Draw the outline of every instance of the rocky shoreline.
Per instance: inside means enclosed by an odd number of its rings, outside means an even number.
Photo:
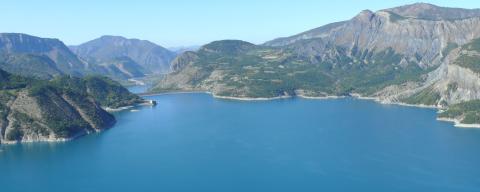
[[[156,105],[156,101],[152,100],[145,100],[145,102],[139,103],[134,105],[130,105],[117,108],[115,108],[105,107],[104,110],[108,112],[117,112],[125,110],[138,106],[154,106]]]
[[[437,118],[438,121],[442,121],[455,123],[454,124],[455,127],[464,128],[480,128],[480,124],[467,124],[461,123],[458,119],[448,118]]]
[[[50,135],[49,137],[37,138],[28,138],[20,140],[10,141],[6,141],[2,140],[0,143],[2,145],[12,145],[22,143],[35,143],[39,142],[54,143],[58,143],[71,141],[80,137],[93,133],[94,132],[82,132],[68,138],[55,138],[55,135]],[[93,131],[96,132],[100,132],[103,130],[99,130],[97,131]]]
[[[22,140],[13,140],[15,141],[0,140],[0,144],[3,145],[12,145],[22,143],[30,143],[43,142],[52,143],[67,142],[78,138],[95,132],[101,132],[104,130],[95,130],[97,131],[89,132],[81,132],[71,137],[65,138],[58,138],[57,139],[55,135],[50,135],[47,137],[40,137],[32,138],[28,137],[26,138],[22,138]],[[154,106],[156,105],[156,101],[152,100],[145,100],[144,102],[133,105],[116,108],[111,108],[107,107],[103,108],[105,111],[110,112],[117,112],[129,109],[138,106]],[[107,127],[105,130],[109,128],[111,127]]]
[[[306,99],[315,99],[320,100],[335,99],[348,98],[348,97],[357,99],[366,100],[372,100],[378,103],[386,105],[396,105],[409,107],[424,108],[432,109],[441,110],[441,108],[437,106],[430,105],[416,104],[410,104],[398,102],[383,101],[380,97],[366,97],[359,94],[351,94],[348,96],[337,96],[333,95],[329,96],[313,96],[297,95],[293,96],[287,95],[288,96],[268,97],[261,97],[257,98],[245,97],[221,96],[216,95],[208,91],[176,91],[178,92],[172,91],[174,92],[154,93],[142,95],[145,96],[168,95],[175,94],[182,94],[203,93],[208,94],[215,98],[220,99],[234,100],[241,101],[265,101],[281,99],[290,99],[296,97]],[[436,119],[440,121],[453,122],[455,127],[466,128],[480,128],[480,124],[464,124],[455,119],[441,118]]]
[[[274,97],[259,97],[255,98],[249,97],[244,97],[222,96],[216,95],[208,91],[178,91],[176,92],[152,93],[146,94],[142,94],[142,96],[172,95],[173,94],[190,94],[199,93],[208,94],[217,99],[221,99],[241,101],[267,101],[281,99],[289,99],[297,97],[302,99],[323,100],[334,99],[351,98],[365,100],[372,100],[378,103],[388,105],[397,105],[410,107],[427,108],[440,110],[440,108],[436,106],[420,105],[416,105],[397,102],[387,102],[382,100],[378,97],[365,97],[358,94],[351,94],[348,96],[313,96],[297,95],[293,96],[289,95]],[[51,136],[47,138],[39,138],[29,139],[29,138],[19,141],[2,141],[1,144],[15,144],[22,143],[45,142],[65,142],[70,141],[82,136],[89,134],[90,133],[82,133],[69,138],[55,138]],[[157,103],[153,100],[145,100],[145,102],[133,105],[126,106],[118,108],[103,108],[109,112],[117,112],[129,109],[138,106],[153,106]],[[446,118],[437,118],[438,121],[453,122],[455,127],[464,128],[480,128],[480,124],[466,124],[460,123],[460,121],[456,119]]]

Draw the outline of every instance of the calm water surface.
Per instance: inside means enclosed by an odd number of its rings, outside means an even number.
[[[102,133],[86,136],[71,142],[56,144],[43,143],[2,146],[0,154],[0,191],[33,191],[37,192],[74,191],[165,191],[226,192],[287,191],[291,192],[310,191],[453,191],[480,191],[480,129],[467,129],[455,128],[449,123],[435,121],[435,110],[377,104],[371,101],[350,99],[322,100],[291,99],[259,102],[246,102],[219,100],[205,94],[177,94],[147,97],[157,101],[159,106],[139,108],[138,112],[124,111],[116,114],[118,122],[116,126]]]

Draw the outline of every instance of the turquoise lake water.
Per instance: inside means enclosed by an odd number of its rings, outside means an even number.
[[[371,101],[353,99],[321,100],[291,99],[255,102],[232,101],[215,99],[206,94],[174,94],[148,97],[157,101],[158,105],[154,107],[140,107],[138,112],[125,111],[116,113],[118,123],[113,128],[101,133],[89,135],[70,142],[53,144],[45,143],[25,144],[1,147],[0,158],[0,191],[10,192],[19,191],[51,192],[62,191],[125,191],[260,192],[277,191],[281,192],[356,191],[456,191],[480,191],[480,129],[469,129],[455,128],[451,123],[435,121],[436,110],[378,104]]]

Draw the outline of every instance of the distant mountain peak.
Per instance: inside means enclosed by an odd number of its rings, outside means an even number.
[[[375,13],[368,9],[364,9],[366,10],[362,10],[358,15],[371,15]]]
[[[109,43],[113,43],[117,45],[118,46],[124,46],[134,44],[144,44],[150,46],[159,46],[154,43],[147,40],[142,40],[134,38],[127,38],[122,36],[112,35],[104,35],[100,37],[88,42],[96,42]]]
[[[359,20],[364,21],[368,21],[376,14],[370,10],[367,9],[362,11],[353,18]]]
[[[415,8],[424,9],[438,8],[440,6],[437,6],[433,4],[421,2],[417,2],[417,3],[410,4],[402,6],[401,7]]]
[[[169,72],[170,67],[169,65],[176,55],[175,53],[165,48],[147,40],[134,39],[126,38],[121,36],[105,35],[77,46],[71,46],[70,48],[79,56],[91,62],[97,63],[106,62],[116,58],[125,56],[128,57],[149,71],[155,73],[164,73]]]
[[[117,39],[126,40],[128,39],[122,36],[112,35],[102,35],[99,39],[109,40],[112,39]]]
[[[410,4],[392,8],[387,9],[383,9],[385,10],[397,13],[398,14],[403,16],[407,16],[410,15],[410,16],[422,14],[420,13],[431,10],[437,11],[435,10],[440,9],[452,9],[450,8],[445,8],[437,6],[432,4],[426,3],[413,3],[415,4]]]
[[[381,10],[382,11],[392,12],[401,16],[411,18],[429,20],[451,20],[464,19],[474,17],[480,17],[480,9],[474,9],[452,8],[442,7],[435,5],[427,3],[416,3],[392,8]]]
[[[210,43],[205,45],[200,49],[201,51],[214,52],[219,52],[229,54],[233,54],[241,52],[255,46],[254,44],[245,41],[239,40],[221,40],[219,41],[214,41]]]

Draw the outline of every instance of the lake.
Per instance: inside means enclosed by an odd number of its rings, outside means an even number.
[[[118,121],[113,128],[101,133],[89,135],[70,142],[60,143],[38,143],[1,146],[0,159],[0,191],[10,192],[19,191],[51,192],[62,191],[136,191],[255,192],[277,191],[281,192],[340,191],[406,191],[410,192],[441,191],[480,191],[480,129],[455,128],[451,123],[436,121],[436,111],[431,109],[378,104],[372,101],[348,98],[332,100],[312,100],[295,98],[282,100],[247,102],[214,99],[209,94],[164,94],[147,98],[157,100],[158,105],[154,107],[139,107],[139,112],[123,111],[115,114]]]

